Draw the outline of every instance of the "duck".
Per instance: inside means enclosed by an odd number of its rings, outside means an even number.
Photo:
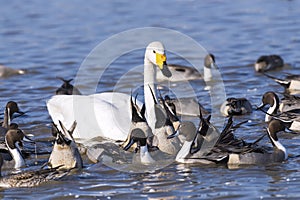
[[[149,148],[147,148],[152,146],[153,138],[153,134],[150,127],[147,122],[145,117],[143,113],[144,112],[143,108],[139,110],[138,106],[133,104],[132,100],[131,99],[132,111],[132,115],[131,122],[130,131],[128,135],[128,140],[122,145],[123,149],[123,150],[127,151],[131,148],[134,147],[134,151],[138,153],[138,156],[135,156],[133,159],[137,162],[144,164],[148,164],[155,163],[155,161],[152,157],[149,152]]]
[[[298,108],[284,112],[278,113],[278,111],[280,107],[279,98],[275,92],[269,91],[264,94],[262,98],[262,104],[256,108],[262,110],[266,105],[270,105],[270,107],[267,111],[265,117],[265,122],[269,122],[270,120],[274,118],[283,122],[285,122],[288,127],[289,130],[297,132],[300,132],[300,109]]]
[[[1,149],[1,153],[4,160],[3,163],[3,168],[10,168],[13,166],[14,169],[19,169],[26,166],[25,159],[24,161],[24,156],[21,150],[22,142],[25,141],[30,142],[34,142],[24,134],[24,133],[21,129],[15,128],[17,129],[8,129],[6,134],[5,137],[5,143],[6,147]]]
[[[199,111],[198,109],[194,109],[200,106],[202,114],[207,114],[210,112],[202,106],[199,101],[198,101],[194,98],[187,97],[177,98],[171,98],[167,95],[165,95],[165,101],[168,105],[172,107],[173,111],[176,115],[187,116],[195,116],[193,117],[199,116]]]
[[[23,171],[16,174],[12,174],[0,177],[0,187],[5,188],[29,187],[33,187],[50,181],[58,180],[67,175],[69,171],[58,171],[57,168],[49,168],[47,169],[42,169],[34,171]],[[1,174],[1,170],[3,163],[3,158],[1,154],[0,155],[0,176]]]
[[[232,98],[227,98],[225,102],[224,101],[220,108],[220,112],[225,116],[236,115],[242,115],[252,113],[252,106],[250,102],[245,98],[240,98],[230,97]]]
[[[169,138],[170,135],[179,134],[178,130],[181,125],[180,119],[178,117],[173,111],[171,107],[167,104],[165,100],[161,97],[163,107],[166,114],[166,117],[163,118],[166,120],[162,120],[160,121],[165,121],[165,123],[162,127],[157,127],[156,131],[154,133],[154,138],[156,142],[156,145],[160,151],[171,155],[176,155],[181,145],[181,141],[177,138],[179,137]],[[156,102],[155,101],[155,106],[159,107],[160,105]]]
[[[59,125],[60,125],[63,132],[62,132],[55,126],[54,126],[57,130],[56,138],[54,143],[53,148],[51,153],[47,164],[50,168],[65,169],[73,169],[75,168],[80,169],[83,167],[83,163],[82,158],[79,151],[74,139],[72,135],[76,127],[76,121],[74,121],[70,129],[68,131],[66,128],[62,123],[63,122],[59,121]]]
[[[20,110],[17,103],[14,101],[10,101],[8,102],[7,103],[4,112],[4,119],[2,123],[2,126],[0,126],[0,135],[2,135],[4,137],[7,131],[8,130],[11,123],[11,121],[13,118],[14,113],[18,113],[19,115],[20,116],[26,114]]]
[[[3,78],[9,77],[15,75],[22,75],[26,73],[26,71],[21,69],[14,69],[0,64],[0,77],[5,77]]]
[[[174,64],[168,64],[168,67],[172,74],[172,77],[168,78],[167,78],[159,71],[158,70],[157,76],[157,80],[161,82],[162,81],[168,81],[175,82],[184,81],[197,80],[202,79],[206,81],[210,81],[212,78],[212,69],[218,69],[217,65],[215,63],[215,56],[212,54],[207,54],[204,59],[204,67],[203,65],[204,71],[204,75],[202,76],[198,70],[196,68],[182,65]]]
[[[77,139],[87,140],[96,137],[102,137],[111,140],[126,140],[130,127],[131,115],[130,100],[131,96],[125,93],[109,92],[105,92],[89,95],[55,95],[47,101],[47,109],[54,123],[58,124],[59,119],[65,126],[70,126],[75,120],[77,123],[77,127],[74,132],[73,136]],[[165,47],[161,42],[156,41],[149,44],[146,49],[144,59],[144,97],[147,121],[152,130],[155,131],[156,115],[153,106],[152,94],[149,87],[153,90],[155,98],[157,99],[157,91],[155,86],[156,80],[156,68],[159,68],[166,77],[172,77],[172,73],[168,70],[166,62]],[[140,107],[143,102],[137,101]]]
[[[64,82],[63,83],[58,89],[57,89],[55,93],[57,94],[55,95],[81,95],[81,93],[78,88],[74,87],[70,82],[74,79],[69,79],[67,80],[61,77],[56,77]]]
[[[277,78],[266,73],[264,73],[265,76],[273,80],[284,87],[288,93],[294,93],[298,94],[300,91],[300,75],[288,75],[284,78],[283,79]]]
[[[284,66],[284,62],[282,58],[278,55],[261,55],[256,61],[254,65],[255,71],[258,72],[264,72],[274,70],[280,68],[282,68]]]
[[[203,148],[205,138],[211,130],[217,131],[208,120],[201,120],[205,123],[197,130],[193,123],[187,123],[187,126],[182,126],[181,133],[188,135],[187,141],[177,155],[176,161],[182,163],[218,164],[224,164],[230,167],[234,166],[249,165],[264,165],[272,163],[285,161],[288,157],[286,149],[278,140],[277,133],[285,130],[285,125],[279,120],[272,120],[268,125],[267,134],[272,144],[273,148],[266,146],[257,145],[265,135],[258,138],[255,142],[251,143],[246,142],[242,139],[236,138],[232,131],[232,116],[230,116],[226,125],[223,131],[219,133],[219,137],[210,148]]]

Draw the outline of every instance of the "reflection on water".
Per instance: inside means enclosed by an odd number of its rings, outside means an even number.
[[[0,63],[16,69],[25,69],[27,74],[0,79],[0,106],[4,106],[8,100],[17,101],[22,109],[26,111],[26,115],[14,120],[27,133],[33,134],[35,139],[42,141],[37,146],[40,151],[51,151],[51,141],[50,118],[46,109],[46,102],[61,84],[55,77],[74,78],[86,56],[102,41],[117,33],[133,28],[151,26],[171,28],[191,37],[215,55],[224,84],[227,97],[245,97],[254,105],[260,104],[262,94],[271,90],[277,92],[282,97],[283,88],[273,81],[254,71],[253,64],[260,55],[271,54],[279,54],[290,66],[283,69],[284,73],[299,74],[300,59],[297,53],[300,48],[299,5],[299,1],[282,1],[278,0],[267,2],[259,0],[238,2],[212,1],[208,2],[188,1],[147,1],[133,2],[117,1],[113,2],[105,1],[74,2],[62,1],[41,2],[32,0],[23,4],[12,1],[1,7],[0,32]],[[235,169],[229,169],[223,166],[204,166],[177,164],[173,162],[160,170],[152,171],[145,168],[145,173],[129,173],[120,171],[101,163],[93,164],[84,156],[85,167],[82,171],[77,172],[61,181],[51,183],[32,189],[23,188],[17,189],[1,189],[0,197],[8,199],[23,198],[54,199],[58,198],[71,199],[77,198],[120,199],[187,199],[234,198],[238,199],[261,198],[299,198],[300,161],[299,156],[299,137],[291,137],[283,133],[279,138],[289,151],[291,157],[282,164],[263,166],[252,166]],[[122,56],[112,62],[110,68],[105,72],[105,76],[99,77],[99,82],[85,78],[79,87],[87,89],[94,83],[97,92],[118,90],[126,92],[139,87],[139,83],[143,78],[141,73],[127,71],[131,68],[137,68],[142,71],[144,50],[138,50]],[[188,83],[173,83],[169,85],[171,93],[175,91],[183,96],[191,96],[187,88],[191,85],[202,105],[209,110],[214,109],[210,106],[212,101],[218,105],[218,92],[214,95],[217,99],[212,99],[203,81],[197,80]],[[261,112],[254,111],[251,115],[235,117],[236,123],[249,119],[237,132],[238,136],[253,141],[265,131],[265,125],[262,121],[264,117]],[[184,44],[180,44],[184,57],[172,52],[168,54],[168,63],[186,64],[189,59],[197,60],[203,55],[195,55],[192,49],[187,49]],[[48,155],[40,155],[38,165],[47,161]],[[96,73],[101,66],[91,66],[89,73]],[[277,77],[282,77],[282,71],[275,71],[270,74]],[[119,45],[110,46],[109,51],[117,51]],[[26,164],[32,164],[36,161],[34,155]],[[271,145],[266,137],[261,143]],[[170,38],[175,47],[180,43]],[[126,47],[129,41],[125,41],[119,44]],[[198,118],[191,118],[197,124]],[[136,80],[136,84],[132,84],[131,80]],[[224,120],[216,118],[212,120]]]

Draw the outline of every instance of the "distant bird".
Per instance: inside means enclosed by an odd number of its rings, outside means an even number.
[[[176,64],[168,64],[169,69],[172,74],[172,76],[167,78],[159,71],[157,71],[157,80],[160,81],[169,81],[173,82],[182,81],[186,81],[193,80],[202,79],[206,81],[210,81],[212,78],[212,69],[218,69],[217,65],[215,63],[215,58],[213,54],[209,54],[205,56],[204,60],[204,64],[203,68],[204,72],[203,73],[203,77],[201,74],[196,68],[189,66],[180,65]]]
[[[278,55],[263,55],[258,58],[254,65],[255,71],[260,72],[264,72],[281,68],[284,66],[284,62],[282,58]]]
[[[61,87],[56,90],[56,95],[81,95],[81,92],[75,87],[71,84],[70,83],[73,79],[66,80],[60,77],[57,78],[61,80],[64,82],[61,86]]]
[[[9,128],[10,128],[11,122],[11,121],[13,118],[14,113],[18,113],[19,115],[23,115],[24,113],[19,108],[17,103],[13,101],[9,101],[6,105],[4,112],[4,118],[2,124],[2,126],[0,126],[0,136],[4,136]],[[17,124],[13,124],[14,126]]]
[[[0,65],[0,77],[9,77],[15,75],[21,75],[26,73],[25,70],[17,69],[10,68],[3,65]]]
[[[226,116],[235,115],[242,115],[253,112],[252,111],[252,106],[250,102],[245,98],[228,98],[221,106],[220,110],[222,114]]]

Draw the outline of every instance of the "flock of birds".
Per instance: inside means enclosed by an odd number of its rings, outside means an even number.
[[[213,80],[213,71],[218,69],[213,55],[209,54],[204,58],[204,72],[203,77],[195,68],[177,65],[167,65],[164,45],[160,42],[152,42],[146,48],[144,60],[144,102],[139,101],[136,96],[120,93],[110,92],[88,95],[82,95],[78,89],[71,84],[71,80],[62,79],[64,83],[47,103],[47,109],[53,121],[52,133],[55,138],[52,151],[46,164],[36,171],[24,171],[1,177],[0,182],[0,187],[32,187],[48,181],[57,180],[67,175],[74,169],[79,169],[83,168],[82,154],[86,154],[92,162],[99,162],[105,151],[101,143],[81,149],[77,141],[83,141],[87,144],[95,138],[100,137],[110,145],[115,145],[119,151],[125,154],[129,151],[134,152],[134,161],[146,165],[153,164],[160,161],[155,159],[154,154],[158,153],[169,155],[176,161],[182,163],[218,164],[233,165],[266,164],[285,161],[288,157],[286,149],[278,140],[277,133],[286,129],[300,133],[300,98],[288,93],[288,91],[300,91],[300,76],[290,75],[283,79],[279,79],[266,74],[267,71],[283,67],[284,63],[278,55],[261,56],[254,65],[255,70],[274,80],[285,87],[287,92],[284,98],[280,101],[276,93],[272,92],[265,93],[262,98],[262,104],[256,108],[265,112],[265,121],[267,125],[267,134],[273,147],[258,144],[265,135],[252,142],[248,142],[236,137],[234,133],[238,128],[240,124],[234,125],[232,116],[251,113],[253,108],[250,102],[244,98],[228,98],[220,108],[220,112],[229,118],[223,130],[219,131],[210,121],[211,115],[194,99],[173,99],[168,96],[162,97],[157,88],[156,81],[174,81],[202,79],[206,82]],[[7,103],[4,113],[4,118],[0,130],[5,139],[1,148],[0,161],[0,168],[13,168],[17,170],[25,166],[26,150],[22,148],[22,141],[28,141],[34,143],[16,124],[10,121],[24,113],[19,110],[17,103],[11,101]],[[198,127],[192,121],[181,121],[179,115],[199,116],[200,121]],[[11,73],[23,74],[22,70],[11,71],[7,68],[1,70]],[[207,141],[215,141],[206,149]],[[264,106],[269,106],[267,111],[262,110]]]

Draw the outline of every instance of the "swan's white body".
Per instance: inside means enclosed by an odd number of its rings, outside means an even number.
[[[53,96],[47,103],[48,111],[54,123],[57,124],[59,119],[65,126],[70,126],[75,120],[77,123],[77,127],[74,132],[74,138],[89,139],[100,136],[108,139],[117,140],[126,140],[128,134],[130,129],[131,119],[131,114],[130,101],[131,95],[121,93],[109,92],[84,96],[74,95],[63,95]],[[146,110],[147,121],[152,130],[155,130],[155,126],[156,118],[154,110],[154,103],[150,88],[154,91],[155,98],[157,98],[157,93],[154,85],[156,81],[156,69],[157,65],[160,69],[164,70],[166,58],[165,56],[164,47],[160,42],[152,42],[147,47],[144,60],[144,95]],[[142,102],[136,102],[140,106]]]

